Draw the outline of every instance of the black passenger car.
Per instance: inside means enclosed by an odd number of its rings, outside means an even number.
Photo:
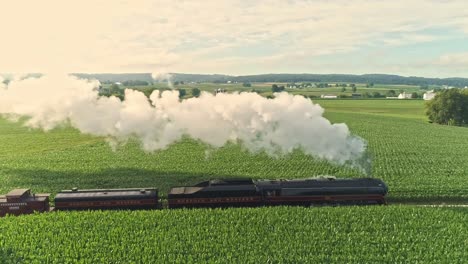
[[[104,209],[150,209],[159,208],[158,190],[153,188],[140,189],[136,188],[120,189],[99,189],[79,190],[75,188],[74,189],[62,191],[55,196],[55,210],[81,210]]]

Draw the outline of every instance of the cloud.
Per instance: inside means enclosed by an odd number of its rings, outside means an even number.
[[[407,34],[403,34],[396,38],[387,38],[382,41],[385,45],[390,46],[398,46],[405,45],[409,43],[413,44],[418,43],[430,42],[436,40],[437,38],[441,39],[443,37],[438,37],[430,35],[424,34],[411,34],[405,33]]]
[[[445,54],[439,57],[439,59],[434,63],[444,66],[464,67],[467,68],[468,66],[468,52],[457,53]]]
[[[254,1],[224,1],[208,0],[200,2],[184,1],[162,1],[143,0],[139,1],[85,0],[72,3],[57,0],[33,1],[7,1],[1,6],[4,11],[0,17],[0,31],[3,37],[0,46],[0,72],[32,72],[55,71],[78,72],[150,72],[155,68],[164,68],[174,72],[211,72],[239,74],[274,71],[274,65],[265,65],[260,62],[281,58],[285,61],[297,58],[298,51],[302,53],[302,63],[327,54],[340,55],[374,47],[402,45],[434,41],[444,36],[439,33],[431,33],[431,30],[456,30],[462,35],[468,34],[468,12],[465,1],[425,1],[421,0],[405,1],[371,1],[365,0],[343,1],[288,1],[276,0]],[[247,49],[261,45],[276,48],[270,52],[254,57],[237,52],[238,48]],[[226,67],[215,62],[227,59],[231,62]],[[250,59],[250,67],[245,67],[245,59]]]

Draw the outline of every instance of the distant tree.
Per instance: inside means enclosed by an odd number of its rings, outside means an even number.
[[[121,83],[125,86],[147,86],[150,84],[146,81],[136,80],[127,80]]]
[[[355,86],[354,86],[351,88],[353,93],[355,93],[357,91],[357,87]]]
[[[251,87],[251,83],[247,82],[245,82],[241,85],[244,87]]]
[[[357,86],[353,83],[349,85],[351,86],[349,87],[355,87]]]
[[[368,83],[367,82],[366,87],[369,88],[374,86],[374,83],[370,82],[372,83]]]
[[[411,98],[415,99],[420,98],[419,94],[417,92],[413,92],[411,95]]]
[[[156,88],[152,87],[146,87],[138,89],[138,90],[142,92],[148,97],[150,97],[150,96],[155,89],[156,91]]]
[[[275,84],[273,84],[272,87],[272,91],[273,93],[285,91],[283,90],[285,89],[284,86],[279,86]]]
[[[179,81],[175,81],[173,84],[177,86],[178,85],[181,83]]]
[[[179,98],[183,98],[186,94],[186,90],[184,89],[178,89],[179,93]]]
[[[114,84],[111,85],[109,89],[110,94],[115,94],[113,95],[121,94],[122,91],[119,85],[114,83]]]
[[[342,87],[346,87],[349,86],[345,83],[341,84]]]
[[[341,92],[346,92],[346,88],[344,87],[342,87],[341,90]]]
[[[389,90],[388,92],[387,90],[386,96],[389,97],[396,97],[397,95],[395,91],[396,90]]]
[[[428,90],[429,88],[430,87],[426,84],[422,84],[421,86],[420,84],[420,89],[423,90]]]
[[[453,125],[462,126],[468,124],[468,92],[465,92],[458,89],[448,89],[440,92],[431,100],[426,103],[426,113],[430,121],[435,123],[449,125]]]
[[[368,92],[364,92],[362,95],[363,98],[369,98],[373,96]]]
[[[200,89],[198,88],[194,88],[191,90],[192,96],[197,97],[199,97],[201,93]]]
[[[372,92],[372,97],[375,98],[379,98],[384,97],[379,93],[381,92]]]
[[[180,81],[180,85],[181,83],[183,86],[184,82],[185,81]]]

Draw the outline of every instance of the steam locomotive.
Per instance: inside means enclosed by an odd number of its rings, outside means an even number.
[[[330,176],[316,178],[288,180],[256,180],[244,178],[217,179],[201,182],[192,186],[181,186],[171,188],[167,198],[167,204],[158,194],[158,189],[154,188],[130,189],[98,189],[80,190],[76,188],[59,192],[55,197],[55,207],[49,207],[49,194],[32,194],[29,189],[20,189],[14,190],[5,196],[0,196],[0,217],[9,214],[17,215],[37,212],[46,212],[54,210],[84,210],[141,209],[220,207],[249,207],[287,205],[314,206],[331,205],[363,205],[386,204],[387,185],[381,180],[372,178],[340,179]]]

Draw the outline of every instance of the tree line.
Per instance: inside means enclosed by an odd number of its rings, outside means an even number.
[[[265,74],[255,75],[237,76],[214,74],[193,74],[171,73],[173,81],[186,82],[210,82],[219,83],[236,82],[241,83],[264,82],[290,83],[299,82],[324,83],[333,83],[337,82],[352,83],[365,83],[369,84],[374,83],[385,84],[414,85],[422,87],[427,87],[430,85],[436,85],[440,86],[444,85],[456,87],[463,87],[468,86],[468,78],[443,78],[407,77],[397,75],[379,74],[365,74],[361,75],[341,74]],[[96,79],[102,82],[108,81],[111,82],[122,82],[132,80],[136,80],[149,82],[153,82],[150,73],[102,74],[82,74],[76,73],[77,77]]]

